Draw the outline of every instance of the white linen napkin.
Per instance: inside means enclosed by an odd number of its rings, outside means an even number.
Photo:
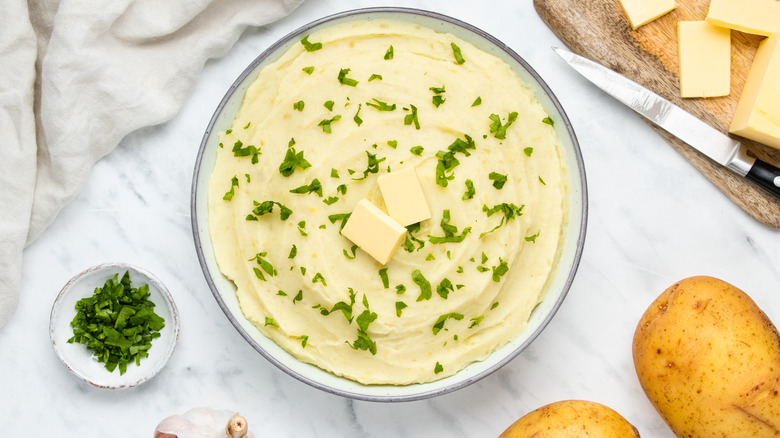
[[[264,25],[285,16],[303,0],[28,0],[4,0],[0,22],[0,187],[0,328],[11,318],[18,303],[23,249],[38,236],[82,187],[94,163],[113,149],[125,135],[139,128],[161,123],[173,117],[192,88],[207,59],[224,55],[247,27]]]

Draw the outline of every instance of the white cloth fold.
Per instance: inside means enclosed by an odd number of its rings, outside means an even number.
[[[21,286],[21,268],[23,249],[43,232],[60,211],[80,190],[95,162],[108,153],[129,133],[141,127],[159,124],[173,117],[192,88],[207,60],[224,55],[248,26],[261,26],[283,17],[303,0],[72,0],[5,0],[0,21],[0,133],[3,139],[0,157],[0,261],[0,328],[8,321],[17,305]]]

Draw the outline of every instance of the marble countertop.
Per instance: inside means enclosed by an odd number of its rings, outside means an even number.
[[[744,289],[773,320],[780,321],[780,300],[776,299],[780,276],[780,232],[761,225],[735,206],[637,116],[600,92],[566,66],[549,47],[562,44],[537,15],[530,1],[500,0],[487,7],[477,2],[428,1],[308,0],[285,18],[267,27],[248,30],[225,57],[207,62],[200,81],[178,115],[169,122],[132,133],[109,155],[98,162],[79,196],[65,208],[47,231],[24,252],[21,301],[15,316],[0,332],[0,421],[4,436],[26,436],[31,429],[60,436],[149,436],[162,418],[200,406],[236,410],[246,416],[257,437],[348,437],[497,436],[520,416],[547,403],[569,398],[600,402],[618,411],[648,437],[673,437],[644,394],[638,382],[631,357],[631,342],[638,319],[656,296],[676,281],[692,275],[712,275]],[[428,9],[466,21],[494,35],[524,57],[547,82],[569,115],[582,149],[588,181],[589,219],[585,248],[576,278],[558,314],[531,346],[499,371],[465,388],[433,399],[393,404],[354,401],[320,391],[289,376],[261,357],[235,330],[216,303],[203,276],[194,248],[190,217],[190,190],[196,154],[205,128],[220,99],[245,66],[277,39],[312,20],[348,9],[387,5]],[[49,315],[54,298],[69,278],[91,266],[110,261],[130,262],[152,272],[169,287],[181,316],[181,338],[172,359],[158,376],[137,388],[120,391],[96,389],[72,376],[60,362],[49,343]]]

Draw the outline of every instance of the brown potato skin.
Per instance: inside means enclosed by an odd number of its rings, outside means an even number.
[[[639,382],[651,402],[677,437],[780,437],[780,335],[771,321],[747,294],[728,283],[712,277],[698,276],[684,279],[671,286],[652,303],[639,321],[633,340],[633,358]]]
[[[619,414],[607,406],[594,402],[579,400],[565,400],[543,406],[527,414],[519,419],[501,434],[499,438],[640,438],[639,431]]]

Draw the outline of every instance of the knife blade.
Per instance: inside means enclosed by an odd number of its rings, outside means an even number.
[[[553,47],[554,51],[576,71],[607,93],[636,112],[719,164],[735,173],[752,181],[776,197],[780,198],[780,169],[772,165],[747,154],[747,148],[738,141],[733,139],[655,93],[620,74],[602,65],[564,49]]]

